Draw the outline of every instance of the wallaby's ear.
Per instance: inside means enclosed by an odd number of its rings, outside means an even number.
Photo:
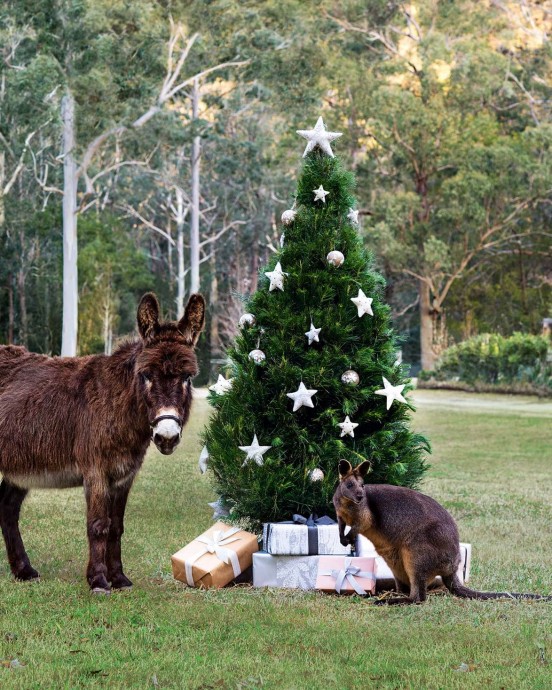
[[[352,466],[350,462],[344,459],[343,459],[339,461],[338,468],[340,479],[342,479],[348,474],[352,471]]]
[[[369,461],[365,460],[356,467],[354,471],[359,473],[362,478],[364,479],[364,478],[371,468],[371,464]]]
[[[178,329],[185,337],[191,346],[195,346],[204,327],[205,321],[205,300],[201,294],[192,294],[189,299],[183,316],[178,324]]]
[[[145,294],[142,298],[139,305],[137,313],[137,322],[139,333],[144,340],[154,335],[158,329],[159,323],[159,312],[160,310],[159,303],[155,294],[150,292]]]

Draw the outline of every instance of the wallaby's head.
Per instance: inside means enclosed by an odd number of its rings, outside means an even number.
[[[370,461],[362,461],[354,470],[349,461],[341,459],[338,466],[340,481],[340,487],[341,496],[356,503],[360,503],[363,499],[365,494],[364,489],[364,479],[370,468]]]

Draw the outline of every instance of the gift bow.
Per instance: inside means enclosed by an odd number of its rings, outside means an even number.
[[[361,586],[355,579],[357,577],[361,577],[373,579],[374,577],[374,572],[362,571],[358,566],[352,565],[352,558],[345,558],[345,567],[340,570],[334,570],[327,572],[322,572],[321,575],[330,576],[336,580],[335,589],[338,594],[340,594],[345,580],[351,585],[357,594],[362,595],[366,595],[366,591]]]
[[[292,522],[296,524],[307,525],[307,526],[332,525],[337,523],[327,515],[319,517],[315,514],[310,514],[308,518],[305,517],[299,514],[294,514],[292,518]]]
[[[237,526],[226,531],[221,530],[217,530],[209,535],[201,535],[195,539],[204,545],[203,550],[199,553],[186,560],[185,567],[186,580],[188,585],[193,587],[195,584],[193,577],[193,564],[203,556],[208,553],[215,554],[217,558],[226,564],[231,564],[234,574],[234,578],[241,574],[241,570],[237,553],[233,550],[225,547],[231,543],[240,540],[242,537],[233,536],[241,530]]]

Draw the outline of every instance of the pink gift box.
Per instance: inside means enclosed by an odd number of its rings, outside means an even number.
[[[315,589],[329,593],[350,594],[355,593],[361,595],[374,594],[376,585],[376,557],[325,556],[319,556],[317,577]]]

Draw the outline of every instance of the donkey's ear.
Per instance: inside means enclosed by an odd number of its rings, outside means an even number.
[[[154,335],[158,329],[159,323],[159,303],[154,293],[146,293],[142,298],[139,305],[137,313],[137,322],[139,333],[144,340]]]
[[[338,468],[340,479],[342,479],[348,474],[352,471],[352,466],[350,462],[347,460],[343,459],[339,461]]]
[[[356,467],[354,471],[359,473],[362,478],[364,478],[371,468],[371,463],[367,460],[365,460]]]
[[[205,300],[201,294],[192,294],[189,299],[183,316],[178,324],[178,329],[185,337],[190,345],[195,346],[204,327],[205,321]]]

